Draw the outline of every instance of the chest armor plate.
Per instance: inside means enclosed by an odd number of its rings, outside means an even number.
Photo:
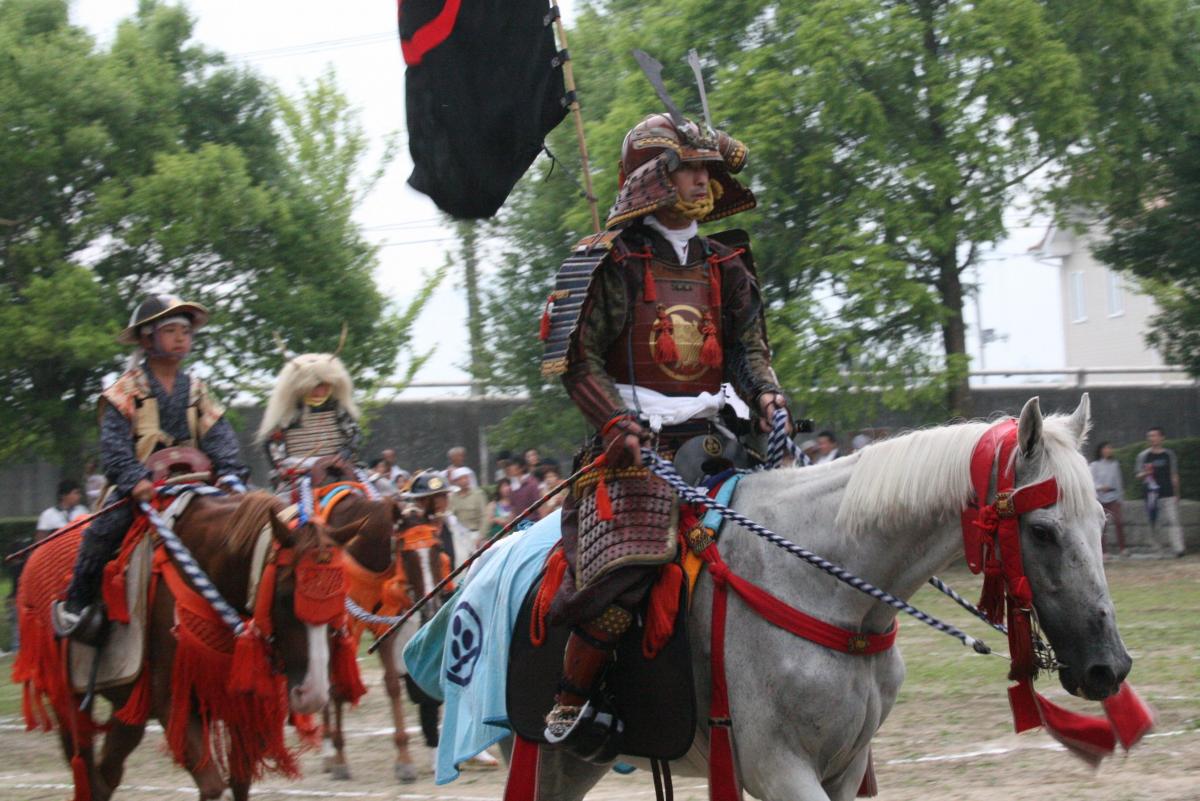
[[[342,445],[342,434],[338,427],[336,409],[322,412],[309,412],[299,425],[292,426],[285,430],[284,437],[288,456],[298,458],[316,458],[336,454]]]
[[[704,343],[702,324],[706,315],[710,315],[718,344],[723,354],[720,309],[711,309],[708,265],[703,260],[683,267],[652,260],[649,268],[655,284],[656,301],[646,302],[644,294],[636,299],[622,334],[606,356],[606,372],[618,382],[634,384],[669,395],[690,395],[719,391],[723,376],[723,365],[709,366],[701,362],[701,350]],[[660,333],[655,327],[661,310],[671,325],[671,334],[678,350],[678,361],[660,364],[655,358],[655,346]],[[632,334],[632,371],[628,344]]]

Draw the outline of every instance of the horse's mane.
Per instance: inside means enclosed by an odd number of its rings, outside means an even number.
[[[244,496],[232,515],[229,523],[225,529],[225,543],[227,550],[235,554],[250,554],[263,528],[269,524],[269,514],[273,511],[277,513],[283,508],[282,502],[273,495],[264,491],[253,491]]]
[[[871,445],[858,455],[837,516],[839,526],[850,535],[902,527],[914,528],[940,524],[956,518],[973,499],[969,463],[976,444],[991,422],[974,421],[913,432]],[[1094,490],[1089,471],[1078,449],[1082,444],[1068,425],[1068,415],[1045,416],[1042,433],[1043,449],[1036,476],[1022,476],[1022,483],[1034,483],[1053,476],[1058,480],[1060,507],[1067,516],[1080,516],[1095,510]]]

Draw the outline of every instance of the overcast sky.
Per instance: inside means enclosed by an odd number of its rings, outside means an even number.
[[[331,66],[339,84],[358,111],[375,148],[371,157],[376,159],[385,137],[393,131],[404,132],[404,68],[396,32],[396,6],[394,0],[351,0],[336,4],[323,0],[194,0],[186,4],[196,19],[195,38],[268,76],[286,91],[293,92]],[[981,275],[984,287],[980,305],[983,326],[1009,338],[987,347],[988,368],[1059,367],[1064,361],[1058,269],[1034,261],[1025,252],[1043,236],[1045,219],[1029,221],[1014,213],[1009,222],[1014,226],[1011,238],[982,258]],[[383,291],[400,303],[411,297],[422,273],[436,269],[455,245],[451,232],[442,226],[434,203],[405,184],[411,168],[406,144],[373,194],[356,214],[368,238],[382,245],[377,279]],[[418,348],[437,347],[437,354],[415,379],[426,382],[466,380],[466,306],[461,282],[447,279],[419,320]],[[110,40],[118,22],[135,12],[138,0],[74,0],[72,19],[92,31],[102,43]],[[966,309],[972,356],[979,358],[975,337],[975,306]],[[604,158],[605,143],[590,143],[594,158]],[[572,2],[561,2],[569,25]]]

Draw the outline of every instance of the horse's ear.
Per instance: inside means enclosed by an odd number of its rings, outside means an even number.
[[[284,523],[280,520],[274,511],[270,511],[268,515],[273,537],[280,546],[285,548],[294,547],[294,532]]]
[[[360,533],[363,528],[369,523],[369,517],[364,517],[359,520],[334,529],[330,529],[326,532],[328,537],[339,544],[344,545]]]
[[[1084,392],[1076,409],[1068,420],[1068,426],[1075,438],[1078,446],[1082,446],[1086,438],[1090,425],[1090,401],[1089,394]]]
[[[1038,396],[1034,396],[1027,401],[1020,415],[1018,425],[1018,443],[1022,455],[1028,458],[1035,456],[1042,443],[1042,432],[1043,420]]]

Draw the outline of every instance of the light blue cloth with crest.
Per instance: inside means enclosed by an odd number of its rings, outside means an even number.
[[[473,757],[511,733],[506,710],[506,685],[510,638],[526,594],[538,576],[552,547],[559,541],[561,512],[556,512],[525,530],[509,536],[481,556],[454,597],[407,644],[403,656],[410,675],[425,692],[444,701],[443,720],[435,767],[436,784],[448,783],[459,777],[458,764]]]

